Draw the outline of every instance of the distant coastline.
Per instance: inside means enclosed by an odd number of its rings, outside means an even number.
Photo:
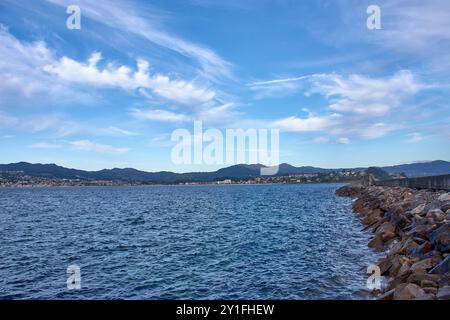
[[[24,162],[8,164],[0,164],[0,187],[60,187],[83,186],[136,186],[159,185],[189,185],[272,184],[336,183],[346,183],[359,180],[366,176],[368,171],[379,175],[380,180],[405,177],[425,176],[446,174],[450,174],[450,162],[439,160],[423,163],[417,163],[386,167],[381,167],[330,169],[307,166],[296,167],[285,163],[279,165],[276,175],[261,175],[261,168],[268,168],[260,164],[241,164],[223,168],[212,172],[199,172],[177,173],[165,171],[159,172],[150,172],[140,171],[132,168],[118,169],[105,169],[98,171],[87,171],[67,168],[52,164],[33,164]]]

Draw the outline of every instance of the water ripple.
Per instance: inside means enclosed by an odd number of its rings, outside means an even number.
[[[337,184],[315,185],[199,186],[68,188],[24,189],[0,189],[0,299],[342,299],[365,298],[366,267],[376,260],[376,254],[367,248],[369,234],[361,230],[361,226],[351,212],[351,200],[334,196]],[[82,290],[66,290],[66,267],[74,263],[81,267]]]

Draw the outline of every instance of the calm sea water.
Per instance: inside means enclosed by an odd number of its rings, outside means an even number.
[[[311,185],[166,186],[148,187],[110,187],[10,189],[0,189],[0,299],[303,299],[346,299],[365,298],[366,268],[376,260],[376,254],[367,247],[369,235],[351,212],[351,199],[335,197],[336,183]],[[67,266],[77,264],[81,269],[81,290],[67,290]]]

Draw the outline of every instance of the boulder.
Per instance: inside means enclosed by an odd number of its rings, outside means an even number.
[[[427,271],[428,270],[434,267],[438,262],[433,258],[428,258],[423,260],[422,260],[415,263],[410,267],[411,272],[418,274],[419,273],[426,273]]]
[[[395,233],[395,228],[390,222],[386,222],[381,225],[381,226],[377,228],[376,232],[379,233],[383,234],[388,233]]]
[[[438,200],[443,202],[446,201],[450,201],[450,193],[445,193],[441,195],[438,198]]]
[[[418,245],[414,240],[410,238],[411,239],[406,240],[400,250],[401,253],[405,253],[409,254],[412,250],[418,246]]]
[[[446,211],[450,210],[450,202],[445,202],[447,203],[442,204],[440,209],[444,212],[448,212]]]
[[[436,249],[443,253],[450,252],[450,222],[449,222],[442,225],[428,235],[428,238],[433,245],[434,245]]]
[[[438,288],[434,287],[422,287],[423,290],[428,294],[433,294],[435,297],[438,292]]]
[[[384,249],[384,245],[381,234],[376,234],[369,243],[368,246],[372,248],[373,248],[378,251],[382,251]]]
[[[438,283],[437,281],[439,287],[450,286],[450,273],[445,273],[447,274],[442,275],[438,281]]]
[[[416,207],[411,211],[411,215],[420,215],[425,212],[424,211],[426,204],[424,203],[422,204],[421,204]]]
[[[395,289],[391,289],[393,290],[390,290],[384,293],[377,298],[377,300],[393,300]]]
[[[429,287],[436,287],[434,288],[438,287],[438,284],[436,282],[429,280],[422,280],[420,284],[420,285],[422,288]]]
[[[423,293],[425,294],[421,294],[412,300],[436,300],[436,298],[435,294],[431,293]]]
[[[385,275],[389,269],[390,269],[392,265],[392,259],[387,257],[382,259],[378,262],[378,268],[379,266],[381,275]]]
[[[425,242],[411,250],[410,253],[413,256],[421,257],[432,250],[432,246],[430,242],[426,241]]]
[[[450,256],[447,256],[444,260],[435,266],[430,272],[432,274],[444,274],[450,272]]]
[[[396,300],[411,300],[426,295],[425,291],[417,285],[412,283],[405,283],[398,285],[394,292],[393,299]]]
[[[393,239],[397,236],[395,232],[387,232],[382,234],[382,240],[383,242],[387,242]]]
[[[429,235],[427,234],[433,229],[429,226],[424,224],[417,224],[413,229],[406,233],[408,235],[409,235],[416,237],[425,238]]]
[[[434,274],[412,274],[407,278],[406,282],[420,284],[423,280],[427,280],[435,282],[440,281],[438,280],[442,277],[440,275]]]
[[[450,286],[447,286],[439,288],[437,295],[437,299],[442,300],[450,300]]]
[[[426,218],[432,219],[436,221],[442,221],[445,217],[445,216],[444,212],[440,209],[435,209],[428,211],[428,213],[426,214]]]

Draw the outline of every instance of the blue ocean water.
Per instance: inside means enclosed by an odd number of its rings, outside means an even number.
[[[377,255],[367,247],[370,234],[361,230],[362,226],[351,211],[351,199],[334,196],[338,184],[311,184],[303,185],[160,186],[142,187],[107,187],[0,189],[0,299],[363,299],[369,297],[365,291],[367,266],[375,262]],[[81,290],[67,290],[67,266],[77,264],[81,270]]]

